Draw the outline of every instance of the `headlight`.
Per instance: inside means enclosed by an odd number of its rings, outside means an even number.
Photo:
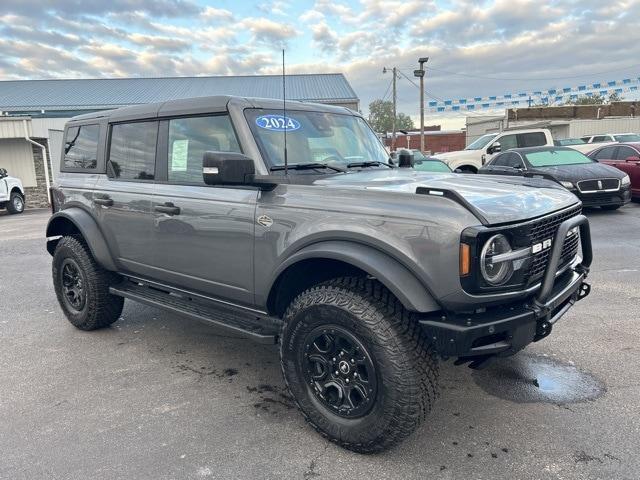
[[[560,184],[564,187],[570,190],[573,189],[574,189],[574,185],[572,182],[566,181],[561,181]]]
[[[512,249],[507,238],[501,234],[497,234],[488,239],[481,251],[480,260],[480,267],[482,275],[488,284],[495,286],[502,285],[510,279],[513,273],[513,264],[512,259],[508,258],[510,255],[503,255],[510,253]]]
[[[629,186],[631,183],[629,175],[625,175],[622,179],[621,182],[621,186],[624,187]]]

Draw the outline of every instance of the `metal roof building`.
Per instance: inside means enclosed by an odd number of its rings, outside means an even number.
[[[78,79],[0,81],[0,110],[6,114],[27,114],[33,117],[69,117],[89,111],[108,109],[132,105],[203,96],[228,95],[268,98],[282,98],[282,77],[278,75],[256,75],[252,76],[178,77],[156,78]],[[358,110],[359,99],[342,73],[286,75],[287,99],[338,105]]]
[[[50,179],[55,179],[59,165],[64,125],[68,119],[76,115],[121,107],[195,97],[226,95],[282,99],[282,77],[278,75],[244,76],[91,79],[36,80],[0,81],[0,166],[22,179],[26,189],[28,206],[45,206],[49,203],[47,193]],[[345,107],[355,110],[359,110],[359,99],[342,73],[286,75],[286,87],[287,99],[327,104]]]

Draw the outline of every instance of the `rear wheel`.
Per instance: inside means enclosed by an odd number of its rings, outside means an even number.
[[[14,214],[23,213],[25,205],[24,202],[24,198],[19,192],[13,192],[10,194],[10,198],[6,206],[9,213]]]
[[[364,278],[341,278],[310,288],[298,296],[287,309],[281,337],[281,364],[287,386],[307,421],[322,435],[346,448],[362,453],[371,453],[385,450],[409,436],[427,416],[437,395],[438,368],[436,357],[410,313],[380,283]]]
[[[118,319],[123,309],[124,299],[109,293],[109,286],[117,281],[116,275],[100,267],[93,258],[87,246],[81,238],[76,236],[65,236],[58,243],[55,250],[52,265],[52,273],[54,286],[59,303],[68,319],[75,327],[84,330],[92,330],[108,326]]]

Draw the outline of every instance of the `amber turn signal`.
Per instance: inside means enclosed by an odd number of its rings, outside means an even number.
[[[470,271],[470,245],[462,243],[460,245],[460,262],[459,266],[460,276],[465,276],[469,275]]]

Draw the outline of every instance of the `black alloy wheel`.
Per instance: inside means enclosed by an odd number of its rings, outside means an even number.
[[[317,327],[308,334],[305,340],[303,366],[304,364],[304,376],[314,395],[323,405],[336,415],[346,418],[356,418],[369,412],[374,404],[377,393],[377,375],[373,360],[364,345],[349,331],[336,325]]]

